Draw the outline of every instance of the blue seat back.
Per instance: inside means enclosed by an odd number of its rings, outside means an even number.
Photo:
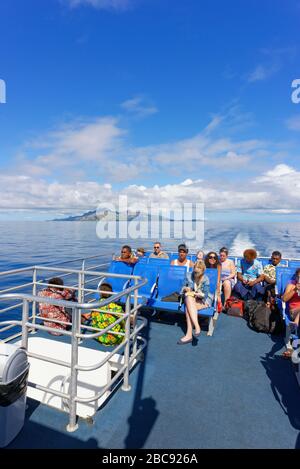
[[[210,293],[214,295],[216,295],[215,294],[217,287],[218,273],[218,269],[211,268],[207,268],[205,272],[205,274],[209,279],[210,283],[209,288],[210,286]]]
[[[300,268],[300,260],[290,260],[288,265],[290,269],[291,268],[292,268],[296,270],[298,268]]]
[[[187,270],[185,267],[177,266],[169,266],[169,268],[159,268],[158,287],[158,294],[159,298],[161,298],[169,295],[172,293],[181,291],[186,275]]]
[[[258,261],[260,261],[263,267],[263,268],[267,265],[271,263],[271,260],[270,259],[262,258],[257,258]]]
[[[295,275],[295,269],[284,267],[277,267],[276,270],[276,283],[279,296],[280,294],[281,296],[284,292],[286,287],[289,282],[289,281],[293,279]]]
[[[153,264],[158,266],[161,265],[170,265],[170,259],[165,259],[161,258],[155,259],[157,258],[149,258],[148,261],[149,264]]]
[[[159,269],[158,266],[146,264],[142,264],[138,263],[134,266],[133,275],[137,275],[147,279],[147,284],[139,288],[138,293],[139,291],[139,295],[150,295],[152,286],[156,283]],[[131,279],[130,285],[134,285],[134,281],[132,280]]]
[[[132,274],[133,266],[120,261],[112,261],[110,264],[108,271],[110,273],[129,275],[131,275]],[[125,285],[128,281],[129,280],[125,278],[121,278],[111,277],[108,275],[105,279],[104,281],[111,284],[112,287],[114,292],[119,292],[123,290]]]
[[[144,256],[140,258],[139,257],[138,264],[147,264],[149,259],[148,257]]]

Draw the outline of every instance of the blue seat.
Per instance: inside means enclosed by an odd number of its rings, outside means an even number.
[[[102,283],[108,283],[112,286],[113,292],[120,292],[127,287],[129,283],[129,279],[124,278],[110,277],[108,274],[106,277],[101,279],[99,283],[100,288]],[[132,275],[133,266],[129,264],[119,261],[111,261],[108,271],[110,273],[128,275]]]
[[[278,267],[276,271],[276,286],[277,294],[281,296],[284,292],[287,286],[290,281],[295,279],[295,274],[296,268],[284,267]],[[288,349],[292,346],[290,344],[291,338],[298,338],[291,326],[293,322],[291,320],[289,313],[289,305],[284,302],[281,298],[277,298],[277,304],[281,312],[286,325],[285,344]]]
[[[154,264],[157,265],[170,265],[170,259],[166,259],[160,258],[156,259],[156,258],[149,257],[148,262],[150,264],[156,263]]]
[[[144,256],[140,258],[139,257],[138,264],[147,264],[149,259],[148,257]]]
[[[159,270],[159,266],[154,265],[144,264],[137,263],[133,270],[133,274],[147,279],[147,283],[143,286],[139,288],[138,293],[144,298],[138,298],[138,303],[143,303],[145,298],[147,302],[155,295],[156,291],[158,274]],[[133,286],[135,281],[131,280],[129,285]],[[131,300],[132,304],[134,300],[132,296]]]
[[[163,298],[175,292],[180,292],[182,288],[186,275],[186,268],[179,266],[169,266],[170,267],[166,268],[159,266],[158,284],[157,291],[157,297],[149,299],[148,306],[150,306],[156,310],[163,310],[177,312],[180,308],[180,304],[177,302],[170,302],[162,301],[162,297]]]
[[[300,268],[300,261],[298,260],[290,260],[288,266],[290,267],[288,268],[293,268],[295,270],[299,268]]]
[[[284,292],[288,281],[287,279],[292,279],[295,273],[296,268],[285,267],[281,266],[276,268],[276,294],[281,296]]]

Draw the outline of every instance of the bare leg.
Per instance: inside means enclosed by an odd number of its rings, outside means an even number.
[[[198,320],[198,310],[197,305],[194,298],[190,297],[187,297],[185,301],[186,306],[186,310],[187,330],[186,335],[180,340],[185,341],[187,341],[192,339],[192,328],[194,325],[196,334],[200,333],[200,328]]]
[[[225,304],[226,302],[226,300],[230,298],[232,290],[231,286],[231,282],[229,280],[225,280],[226,281],[223,281],[224,298],[224,300]]]
[[[299,319],[300,313],[300,309],[297,308],[292,311],[290,311],[291,318],[296,326],[298,327],[299,325]]]

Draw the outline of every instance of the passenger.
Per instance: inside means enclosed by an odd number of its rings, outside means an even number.
[[[264,279],[263,270],[261,262],[257,260],[257,253],[255,249],[246,249],[243,254],[243,259],[238,262],[237,273],[237,282],[233,289],[235,294],[240,298],[244,300],[254,299],[262,301],[264,297],[265,289],[261,284]]]
[[[114,260],[124,262],[128,264],[135,264],[138,260],[138,258],[134,256],[134,255],[130,246],[126,245],[124,245],[121,250],[121,254],[120,256],[115,258]]]
[[[162,251],[161,247],[161,243],[160,242],[156,242],[155,244],[154,242],[154,252],[150,254],[149,258],[169,259],[169,257],[167,253],[163,251]]]
[[[187,259],[188,249],[186,245],[184,244],[180,244],[178,247],[178,258],[171,261],[171,265],[179,266],[183,266],[187,268],[188,271],[189,269],[189,268],[194,266],[194,264],[191,260]]]
[[[140,258],[145,257],[146,250],[145,249],[141,247],[142,248],[137,248],[136,252],[137,258]]]
[[[263,271],[265,286],[266,287],[265,292],[267,295],[269,291],[271,295],[274,299],[276,295],[275,293],[276,275],[276,267],[281,265],[282,254],[278,251],[274,251],[271,256],[271,263],[270,263],[264,267]]]
[[[38,294],[39,297],[47,298],[51,298],[60,300],[71,301],[77,301],[76,298],[75,291],[67,288],[63,288],[64,283],[62,279],[58,277],[50,278],[48,287],[40,291]],[[71,312],[68,312],[64,307],[50,304],[39,303],[39,312],[41,317],[51,319],[55,319],[59,321],[67,322],[71,322],[72,318]],[[64,324],[61,324],[52,322],[44,321],[44,326],[54,329],[61,330],[66,330],[68,326]],[[56,332],[50,332],[50,334],[55,335],[63,335]]]
[[[217,285],[218,297],[218,301],[220,304],[221,300],[221,265],[219,261],[218,256],[216,252],[211,251],[207,254],[205,258],[205,262],[206,268],[217,268],[218,270]]]
[[[235,283],[236,274],[236,270],[234,262],[228,258],[229,251],[226,247],[222,247],[219,252],[219,256],[221,265],[221,289],[223,289],[224,297],[224,304],[226,304],[227,299],[229,299],[231,295],[233,287],[234,287]]]
[[[203,261],[198,261],[194,264],[194,268],[191,273],[187,272],[185,281],[181,292],[184,296],[186,311],[187,330],[185,335],[177,343],[180,345],[191,343],[193,338],[193,326],[195,329],[194,337],[199,337],[201,330],[198,320],[198,311],[207,307],[211,307],[213,299],[209,289],[209,278],[204,274],[206,269],[205,265]]]
[[[92,326],[101,330],[106,328],[112,324],[124,314],[123,310],[121,306],[117,304],[112,302],[105,306],[101,307],[97,310],[93,310],[91,314],[92,320]],[[113,334],[109,331],[101,336],[96,338],[101,344],[108,346],[116,345],[122,342],[125,336],[117,334]],[[100,300],[104,300],[108,298],[112,295],[112,286],[108,283],[103,283],[100,287],[101,294],[100,295]],[[112,327],[111,331],[118,333],[125,333],[125,322],[124,320]]]
[[[289,309],[289,314],[291,321],[297,331],[299,325],[300,307],[300,268],[298,268],[295,273],[295,280],[293,280],[288,284],[284,293],[282,296],[282,300],[288,303]],[[281,355],[285,358],[291,358],[293,352],[293,348],[289,348]]]
[[[205,254],[203,250],[199,250],[196,254],[196,260],[203,260],[204,262]]]

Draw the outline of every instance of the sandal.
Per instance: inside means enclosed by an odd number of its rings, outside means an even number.
[[[289,349],[285,351],[284,351],[281,356],[282,358],[287,359],[291,359],[291,357],[293,353],[293,349]]]

